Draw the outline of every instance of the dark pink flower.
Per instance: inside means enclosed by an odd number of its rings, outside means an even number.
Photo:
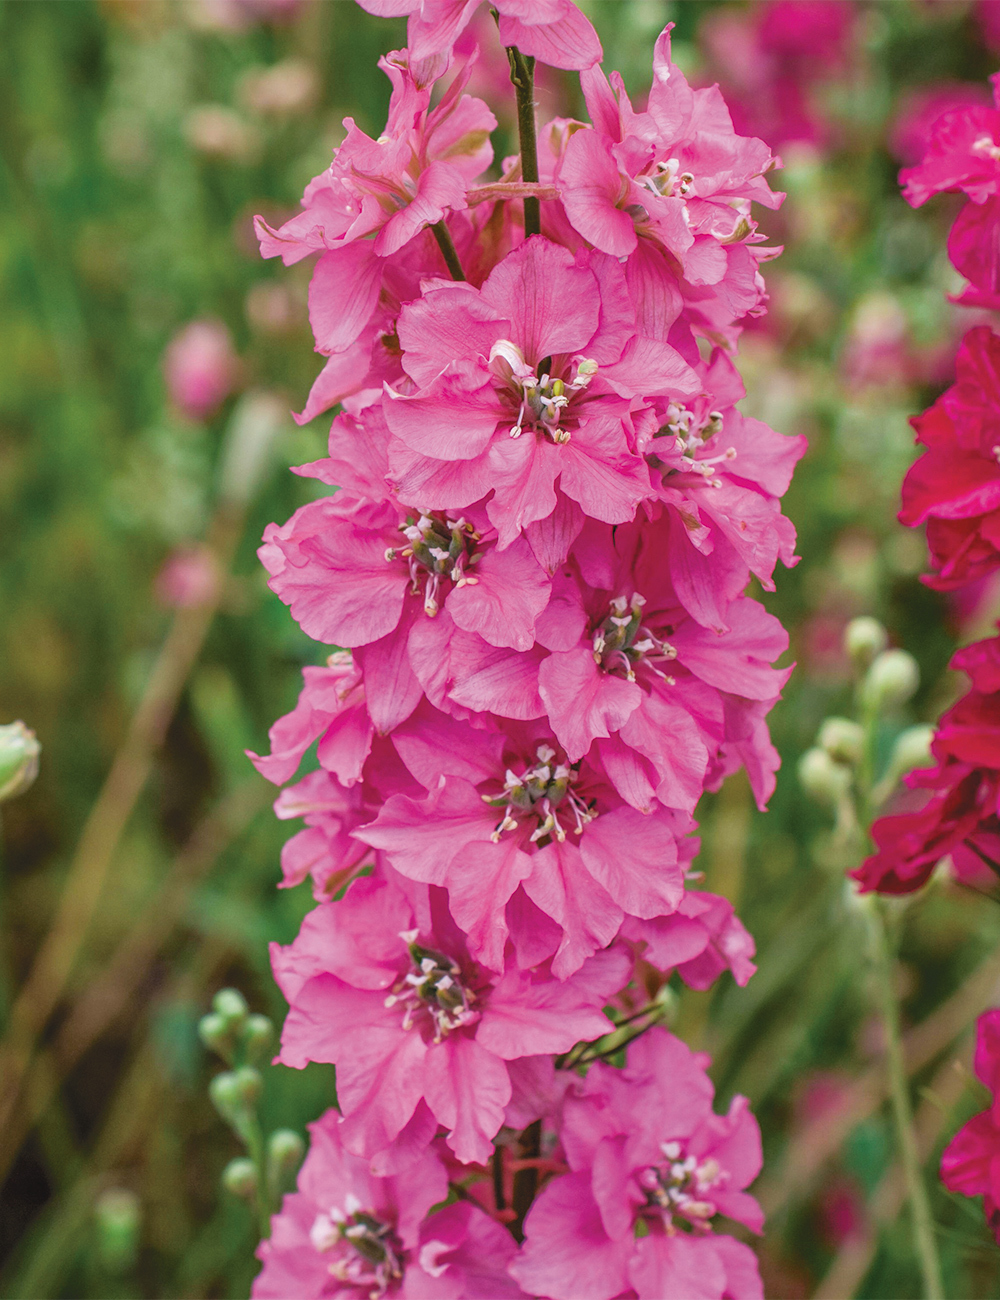
[[[912,420],[918,439],[927,449],[906,474],[902,489],[901,522],[912,528],[925,523],[934,574],[924,580],[931,586],[946,590],[983,578],[1000,566],[1000,338],[988,326],[979,326],[967,332],[956,358],[956,382],[925,412]]]
[[[612,950],[595,955],[568,980],[555,980],[543,964],[529,974],[510,963],[500,976],[485,969],[471,956],[465,937],[450,917],[442,890],[399,886],[374,877],[354,881],[342,901],[322,905],[307,916],[298,937],[288,948],[271,947],[275,975],[291,1007],[282,1032],[281,1061],[299,1069],[309,1061],[335,1062],[345,1145],[386,1168],[400,1167],[432,1139],[439,1124],[448,1130],[448,1144],[460,1161],[486,1163],[512,1093],[506,1061],[565,1052],[578,1041],[596,1039],[612,1026],[600,1009],[626,980],[630,963],[627,952]]]
[[[964,111],[972,107],[990,107],[991,97],[985,86],[977,83],[953,82],[939,82],[907,92],[902,98],[889,127],[888,138],[889,146],[898,159],[906,164],[913,165],[919,162],[927,151],[937,122],[947,113]]]
[[[914,207],[919,207],[934,195],[947,191],[961,190],[977,205],[1000,193],[1000,112],[997,107],[966,105],[947,113],[938,119],[932,128],[926,153],[917,165],[901,170],[900,177],[904,198]],[[994,105],[1000,95],[999,73],[990,78],[994,88]]]
[[[170,401],[182,413],[192,419],[204,419],[215,413],[236,385],[239,375],[239,361],[234,350],[230,333],[222,322],[214,320],[193,321],[177,333],[169,344],[164,357],[164,375]]]
[[[743,1190],[758,1175],[761,1159],[759,1131],[743,1097],[736,1097],[725,1117],[712,1112],[713,1087],[705,1072],[706,1059],[661,1028],[654,1028],[630,1045],[623,1071],[597,1062],[563,1102],[559,1136],[571,1173],[551,1179],[539,1195],[525,1220],[525,1245],[510,1271],[530,1294],[550,1300],[606,1300],[634,1293],[641,1300],[683,1297],[687,1300],[763,1300],[755,1256],[747,1246],[712,1230],[711,1221],[719,1213],[760,1231],[764,1217],[756,1201]]]
[[[403,1172],[381,1178],[372,1173],[367,1162],[343,1148],[339,1115],[331,1110],[310,1126],[311,1146],[298,1177],[298,1190],[284,1198],[281,1210],[272,1219],[272,1235],[257,1248],[264,1266],[251,1287],[254,1300],[366,1300],[394,1297],[406,1300],[512,1300],[522,1294],[506,1270],[517,1249],[510,1234],[469,1202],[459,1202],[428,1214],[449,1195],[446,1165],[432,1148],[425,1149]]]
[[[698,989],[709,988],[724,970],[730,969],[737,984],[744,986],[757,969],[752,959],[755,954],[755,941],[736,916],[731,903],[726,899],[710,893],[687,889],[675,914],[646,921],[627,917],[621,929],[621,938],[631,942],[641,956],[659,971],[667,973],[675,969],[688,986]]]
[[[961,1128],[942,1153],[940,1173],[942,1181],[949,1190],[968,1196],[983,1195],[983,1207],[987,1223],[1000,1245],[1000,1095],[1000,1008],[986,1012],[978,1018],[974,1064],[976,1075],[993,1095],[990,1108],[976,1115]]]
[[[978,861],[1000,872],[1000,863],[995,856],[1000,824],[1000,637],[963,648],[953,657],[951,667],[968,672],[974,687],[941,717],[931,749],[937,766],[912,772],[906,782],[910,789],[929,792],[924,803],[916,810],[885,815],[877,819],[871,831],[878,850],[852,873],[865,890],[878,890],[885,893],[907,893],[926,883],[937,864],[951,853],[958,872]]]
[[[498,19],[500,43],[505,47],[516,46],[526,55],[535,57],[543,63],[569,70],[587,69],[602,58],[602,48],[592,25],[571,0],[492,0]],[[407,42],[414,58],[427,59],[451,49],[479,6],[479,0],[358,0],[363,9],[380,17],[409,16]]]

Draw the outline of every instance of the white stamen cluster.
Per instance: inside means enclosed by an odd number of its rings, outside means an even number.
[[[679,403],[671,402],[668,407],[666,423],[659,431],[658,436],[673,435],[675,450],[686,458],[684,469],[688,472],[698,474],[705,478],[708,486],[718,488],[722,486],[722,482],[714,472],[715,466],[735,459],[738,453],[734,447],[730,447],[720,454],[712,457],[697,458],[696,454],[706,442],[722,431],[723,415],[717,410],[710,411],[706,417],[699,421],[693,412]]]
[[[703,1233],[711,1232],[709,1220],[717,1214],[717,1207],[711,1197],[712,1190],[723,1186],[727,1178],[713,1157],[700,1162],[692,1155],[684,1156],[681,1145],[675,1141],[661,1143],[660,1149],[665,1159],[665,1164],[648,1167],[638,1178],[647,1196],[646,1213],[653,1212],[661,1219],[668,1233],[675,1233],[681,1225]]]
[[[423,947],[417,943],[418,930],[402,931],[400,936],[407,945],[414,968],[397,983],[385,1000],[385,1007],[404,1006],[403,1030],[410,1030],[421,1011],[428,1015],[434,1027],[434,1042],[440,1042],[451,1031],[476,1022],[480,1014],[469,1005],[475,1000],[475,993],[462,985],[459,965],[441,952]]]
[[[498,843],[504,832],[517,829],[519,814],[537,817],[538,823],[530,837],[531,842],[536,843],[550,836],[561,842],[566,841],[567,831],[560,821],[558,810],[562,804],[571,812],[575,823],[573,833],[580,835],[585,825],[597,816],[570,787],[577,774],[565,763],[553,764],[557,752],[550,746],[541,744],[536,751],[537,763],[519,775],[508,768],[505,773],[503,792],[496,796],[485,794],[481,797],[490,806],[503,809],[503,816],[491,835],[492,842]]]
[[[695,182],[695,176],[689,171],[681,172],[679,160],[675,157],[655,163],[655,170],[639,178],[640,183],[657,195],[663,197],[680,197],[685,198],[692,194]]]
[[[520,396],[518,415],[510,431],[511,438],[518,438],[528,426],[548,435],[557,444],[566,444],[571,438],[571,431],[560,426],[561,415],[574,395],[587,387],[597,372],[598,366],[595,361],[582,358],[575,361],[575,372],[570,380],[552,376],[547,370],[538,375],[528,364],[520,348],[510,340],[502,339],[492,345],[489,359],[491,368],[506,383],[512,386]]]
[[[980,157],[987,157],[995,161],[1000,161],[1000,145],[989,135],[984,134],[976,139],[971,148],[971,152]]]
[[[393,1284],[403,1277],[402,1252],[391,1226],[382,1222],[374,1213],[365,1210],[360,1200],[352,1193],[348,1193],[342,1207],[332,1207],[327,1214],[318,1214],[310,1231],[311,1242],[317,1251],[325,1254],[340,1248],[337,1258],[331,1262],[328,1272],[339,1281],[366,1290],[369,1300],[379,1300]]]
[[[593,635],[593,651],[595,660],[604,671],[618,675],[623,671],[628,681],[635,681],[634,665],[641,660],[647,662],[651,670],[672,685],[674,681],[655,666],[654,660],[667,661],[676,658],[676,649],[667,642],[657,637],[642,623],[642,610],[647,601],[640,594],[635,593],[629,598],[621,596],[610,601],[610,613],[596,628]]]
[[[424,610],[429,617],[435,617],[440,607],[440,589],[443,581],[449,579],[456,587],[478,584],[478,578],[466,571],[481,557],[473,548],[480,538],[474,527],[463,518],[453,520],[449,517],[429,511],[421,511],[418,518],[399,526],[407,540],[407,545],[400,549],[389,547],[384,556],[389,563],[400,557],[408,562],[413,594],[419,594],[423,580]]]

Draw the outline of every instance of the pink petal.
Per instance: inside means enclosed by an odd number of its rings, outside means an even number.
[[[500,42],[506,47],[516,45],[524,54],[529,55],[550,66],[570,70],[586,69],[599,62],[603,54],[601,44],[591,23],[574,5],[569,4],[567,15],[553,22],[529,24],[501,14],[499,25]]]
[[[423,692],[410,664],[406,635],[404,631],[392,633],[355,650],[355,659],[364,676],[367,708],[373,725],[380,734],[387,735],[408,718],[421,699]]]
[[[471,582],[452,591],[448,598],[448,610],[458,627],[480,634],[491,645],[526,651],[534,644],[534,622],[549,601],[550,583],[534,558],[526,541],[519,537],[505,551],[489,550],[470,571]]]
[[[570,762],[575,762],[586,754],[595,737],[607,737],[618,730],[643,700],[642,691],[636,684],[602,672],[595,663],[592,650],[586,647],[553,654],[539,668],[539,691],[556,735],[566,750]]]
[[[415,452],[439,460],[469,460],[480,455],[487,447],[503,413],[494,390],[490,383],[472,392],[464,391],[451,376],[445,375],[435,380],[418,394],[408,397],[388,391],[383,410],[390,430]]]
[[[587,825],[581,838],[580,851],[588,870],[625,912],[641,917],[650,917],[674,911],[683,896],[683,872],[677,861],[676,842],[671,831],[660,817],[642,814],[629,807],[602,814]]]
[[[525,891],[535,904],[561,927],[563,936],[552,964],[553,975],[564,980],[578,969],[586,959],[609,944],[618,932],[623,913],[604,888],[584,866],[579,848],[568,842],[549,844],[531,857],[532,874],[524,883]]]
[[[494,268],[482,288],[483,297],[499,315],[509,316],[513,326],[513,342],[521,348],[529,365],[535,365],[546,356],[564,352],[571,353],[583,350],[595,333],[599,322],[599,303],[593,274],[587,268],[577,265],[572,252],[536,234],[520,245]]]
[[[594,130],[577,130],[569,140],[560,173],[562,188],[561,196],[570,223],[595,247],[615,257],[627,257],[635,250],[638,243],[633,218],[618,206],[629,192],[612,153],[611,140]]]
[[[378,300],[383,271],[382,263],[369,241],[358,241],[341,248],[326,252],[317,261],[309,288],[309,313],[317,350],[328,355],[345,350],[354,344],[374,313]]]
[[[430,163],[420,174],[415,195],[408,204],[389,218],[376,237],[374,247],[379,257],[385,258],[395,253],[419,233],[425,226],[435,224],[442,219],[447,211],[461,210],[466,207],[466,182],[460,170],[448,162],[438,160]]]
[[[627,1266],[635,1244],[628,1237],[615,1241],[607,1236],[589,1186],[589,1173],[576,1173],[555,1178],[544,1188],[531,1207],[525,1222],[526,1239],[520,1255],[510,1267],[510,1272],[529,1294],[559,1300],[611,1300],[625,1292],[629,1285]],[[656,1300],[688,1298],[683,1291],[663,1291]]]
[[[722,1300],[726,1285],[726,1271],[714,1248],[714,1237],[698,1239],[679,1233],[671,1236],[652,1234],[636,1242],[634,1253],[628,1268],[628,1276],[638,1295],[638,1300],[662,1300],[666,1297],[682,1297],[686,1300]]]
[[[462,1163],[487,1163],[492,1155],[492,1140],[503,1123],[505,1107],[511,1096],[511,1086],[504,1064],[472,1038],[457,1033],[443,1043],[429,1047],[424,1074],[424,1093],[427,1103],[440,1123],[449,1130],[448,1144]]]

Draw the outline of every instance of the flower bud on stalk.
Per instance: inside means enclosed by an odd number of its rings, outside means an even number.
[[[106,1271],[115,1275],[123,1274],[133,1267],[137,1259],[141,1224],[141,1205],[138,1197],[130,1190],[119,1188],[109,1188],[99,1196],[94,1206],[98,1256],[103,1267]]]
[[[879,653],[885,649],[888,643],[888,634],[884,626],[877,620],[867,615],[850,620],[844,633],[844,647],[856,667],[860,669],[866,668]]]
[[[22,721],[0,726],[0,802],[13,798],[29,789],[38,775],[40,747],[35,735]]]
[[[861,684],[860,693],[862,703],[867,707],[876,711],[897,708],[911,698],[919,686],[919,668],[913,656],[900,648],[882,651],[874,660]]]

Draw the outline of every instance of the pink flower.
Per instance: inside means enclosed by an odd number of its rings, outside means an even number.
[[[619,74],[613,74],[613,87],[598,67],[581,77],[594,130],[578,130],[570,136],[558,174],[562,199],[571,225],[597,248],[620,258],[634,253],[641,237],[661,247],[678,259],[691,285],[718,285],[730,270],[726,247],[754,239],[750,210],[752,199],[775,208],[784,196],[771,191],[762,177],[777,164],[763,141],[736,136],[718,89],[692,90],[670,56],[670,23],[655,44],[652,85],[646,112],[635,114]]]
[[[239,364],[228,329],[222,322],[214,320],[193,321],[177,333],[169,344],[164,357],[164,375],[170,401],[182,414],[200,421],[214,414],[236,386],[239,375]]]
[[[384,852],[393,867],[408,878],[447,888],[450,908],[477,959],[496,971],[502,969],[508,934],[513,940],[522,966],[550,959],[557,978],[566,978],[615,937],[625,914],[650,918],[674,912],[683,893],[683,869],[677,847],[691,828],[690,818],[657,805],[645,816],[623,801],[596,764],[586,760],[571,764],[552,742],[547,725],[506,723],[504,731],[490,734],[440,716],[425,716],[408,737],[393,736],[404,762],[429,792],[422,796],[392,795],[372,823],[356,832],[358,838]]]
[[[563,1102],[560,1138],[571,1172],[547,1183],[526,1217],[524,1250],[510,1271],[530,1294],[552,1300],[606,1300],[633,1293],[641,1300],[681,1297],[691,1300],[763,1300],[754,1252],[733,1238],[712,1232],[711,1220],[720,1213],[760,1232],[764,1216],[755,1200],[743,1190],[760,1171],[760,1133],[743,1097],[736,1097],[725,1117],[712,1112],[713,1087],[705,1072],[706,1059],[661,1028],[654,1028],[630,1045],[624,1070],[596,1063]]]
[[[670,345],[639,337],[622,269],[614,259],[598,253],[574,255],[536,235],[499,262],[478,291],[465,283],[428,287],[420,301],[403,307],[397,327],[403,366],[415,386],[411,394],[389,390],[384,402],[385,420],[408,454],[389,456],[400,495],[435,509],[459,509],[494,491],[486,509],[504,548],[527,526],[552,514],[556,504],[555,483],[589,515],[615,524],[629,520],[649,490],[648,472],[634,449],[633,414],[646,404],[639,394],[694,395],[698,378]]]
[[[921,162],[899,173],[905,199],[914,207],[919,207],[935,194],[958,189],[979,205],[1000,192],[1000,112],[997,107],[966,105],[941,116],[931,129],[929,146]],[[991,78],[994,89],[994,104],[1000,103],[1000,73]]]
[[[931,586],[946,590],[980,579],[1000,567],[1000,338],[988,326],[979,326],[966,333],[956,359],[956,381],[931,408],[911,421],[926,450],[908,471],[902,489],[901,522],[912,528],[927,523],[927,538],[935,573],[924,580]]]
[[[632,942],[640,955],[660,972],[667,973],[675,969],[689,987],[706,990],[728,968],[739,986],[744,986],[757,969],[752,960],[755,953],[755,945],[752,937],[735,915],[732,904],[717,895],[687,889],[676,912],[669,916],[647,920],[626,917],[621,930],[621,938]]]
[[[217,562],[213,552],[205,546],[188,546],[175,549],[161,568],[155,580],[156,595],[163,605],[174,609],[193,608],[209,604],[217,596],[220,580]]]
[[[252,1286],[254,1300],[366,1300],[385,1296],[411,1300],[504,1300],[522,1295],[506,1270],[517,1249],[510,1234],[469,1202],[457,1202],[429,1216],[429,1211],[448,1196],[446,1165],[432,1148],[425,1149],[404,1171],[388,1177],[373,1176],[367,1162],[343,1148],[339,1116],[332,1109],[311,1126],[311,1147],[299,1174],[297,1191],[285,1197],[280,1212],[272,1218],[272,1235],[256,1251],[264,1266]]]
[[[892,152],[903,162],[912,166],[921,160],[929,147],[937,122],[947,113],[962,112],[972,107],[990,107],[991,97],[985,87],[977,83],[951,82],[940,82],[911,91],[904,95],[889,127],[889,144]]]
[[[612,1027],[600,1009],[626,980],[630,961],[625,951],[600,952],[565,982],[553,979],[543,964],[530,974],[509,963],[501,975],[490,973],[472,957],[463,935],[449,915],[442,890],[403,888],[373,877],[354,881],[343,900],[321,906],[308,915],[296,940],[287,948],[271,947],[275,975],[291,1007],[282,1032],[281,1061],[299,1069],[309,1061],[335,1062],[345,1145],[386,1169],[400,1167],[433,1138],[439,1124],[448,1130],[448,1144],[461,1162],[487,1162],[511,1094],[507,1060],[565,1052],[578,1041],[597,1038]]]
[[[949,1190],[968,1196],[983,1195],[986,1221],[1000,1245],[1000,1098],[997,1093],[1000,1082],[1000,1008],[986,1012],[978,1018],[974,1067],[977,1076],[993,1095],[990,1108],[977,1114],[961,1128],[943,1152],[941,1160],[941,1180]]]
[[[500,43],[505,47],[516,46],[524,54],[556,67],[571,70],[588,68],[602,58],[601,46],[591,23],[570,0],[494,0],[493,7],[498,13]],[[478,8],[479,0],[358,0],[363,10],[381,17],[409,16],[407,39],[413,57],[424,59],[450,50]]]
[[[347,277],[351,300],[369,300],[380,268],[363,247],[347,253],[353,242],[375,233],[371,252],[379,259],[393,255],[428,225],[439,222],[446,212],[464,209],[467,185],[490,165],[493,151],[488,139],[497,121],[486,105],[460,93],[468,79],[468,67],[461,72],[438,105],[430,110],[430,81],[444,72],[448,61],[440,55],[428,69],[404,50],[390,53],[378,63],[393,84],[386,131],[374,141],[349,118],[344,120],[348,133],[344,143],[335,150],[332,166],[308,184],[303,199],[304,211],[275,231],[259,217],[254,220],[264,257],[281,256],[287,266],[316,251],[330,250],[319,265],[325,265],[327,278]]]
[[[925,884],[939,861],[953,853],[956,872],[973,878],[982,864],[1000,872],[1000,863],[995,856],[1000,830],[1000,638],[993,638],[961,649],[952,659],[951,667],[968,672],[974,687],[941,717],[931,750],[938,766],[912,772],[906,782],[911,789],[931,792],[925,803],[916,810],[884,815],[874,822],[872,832],[878,851],[850,874],[867,890],[906,894]]]

